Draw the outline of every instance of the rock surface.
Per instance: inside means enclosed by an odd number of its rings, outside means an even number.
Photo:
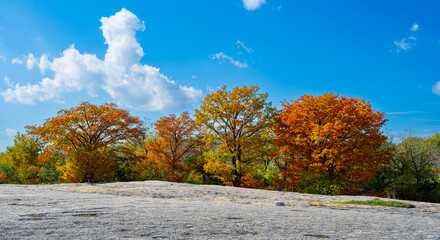
[[[25,185],[0,185],[0,239],[168,239],[316,239],[320,238],[333,239],[440,239],[440,204],[412,202],[417,208],[399,208],[368,206],[340,205],[329,203],[333,201],[362,200],[370,200],[375,198],[360,196],[326,196],[217,186],[184,184],[154,181],[138,182],[91,184]]]

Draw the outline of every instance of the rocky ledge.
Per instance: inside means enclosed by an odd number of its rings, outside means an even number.
[[[354,200],[371,200],[375,197],[357,196],[328,196],[206,185],[197,185],[152,181],[140,182],[89,184],[23,185],[0,185],[0,239],[175,239],[315,239],[319,238],[336,239],[440,239],[440,204],[404,201],[413,205],[417,208],[403,208],[351,205],[339,205],[330,202]]]

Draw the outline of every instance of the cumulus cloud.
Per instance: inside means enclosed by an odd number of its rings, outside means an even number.
[[[14,129],[7,128],[5,129],[3,134],[8,137],[12,137],[16,135],[18,131]]]
[[[261,7],[261,5],[265,4],[266,2],[266,0],[243,0],[243,4],[244,8],[245,8],[250,11],[256,10],[257,9]]]
[[[38,66],[40,69],[40,71],[44,74],[47,69],[49,69],[51,64],[49,60],[47,55],[42,55],[40,58],[38,65]]]
[[[50,62],[47,55],[42,55],[38,61],[32,53],[31,53],[26,56],[18,57],[11,60],[12,63],[15,64],[25,64],[27,69],[30,70],[31,70],[36,66],[39,68],[42,73],[46,72],[44,71],[49,68],[51,63]]]
[[[396,53],[397,52],[406,51],[416,45],[416,40],[417,40],[415,36],[416,31],[420,30],[419,29],[419,25],[416,23],[414,23],[411,28],[411,34],[409,37],[403,38],[402,39],[398,41],[394,41],[394,45]]]
[[[240,68],[246,68],[248,66],[247,63],[234,60],[233,58],[227,55],[222,52],[218,53],[212,54],[210,56],[211,59],[226,60],[227,60],[232,64]]]
[[[196,101],[202,94],[201,90],[181,85],[162,74],[158,68],[141,64],[140,61],[144,53],[135,35],[137,31],[145,30],[145,24],[137,18],[138,17],[124,8],[113,16],[100,18],[101,26],[105,42],[108,46],[104,59],[97,58],[95,54],[81,53],[72,45],[63,52],[61,56],[50,61],[46,55],[41,56],[38,62],[31,53],[27,58],[26,65],[28,69],[38,66],[43,74],[47,70],[51,70],[54,74],[53,78],[43,78],[38,84],[32,85],[28,84],[24,85],[16,84],[14,89],[10,88],[0,93],[7,102],[18,102],[28,104],[33,104],[39,101],[55,100],[60,101],[63,93],[69,92],[86,91],[91,96],[95,96],[96,89],[103,89],[119,104],[136,110],[161,111],[177,109],[186,104]]]
[[[26,68],[30,70],[33,69],[34,66],[38,64],[37,60],[36,59],[33,54],[29,54],[26,61]]]

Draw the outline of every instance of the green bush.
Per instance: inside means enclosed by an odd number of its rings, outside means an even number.
[[[49,164],[45,164],[43,168],[40,172],[38,176],[38,179],[39,177],[41,183],[57,183],[61,178],[63,173],[61,171],[57,170],[56,165],[55,163],[51,163]]]
[[[2,181],[6,183],[18,183],[18,176],[16,168],[12,165],[7,163],[1,163],[0,161],[0,175],[5,177],[5,179],[1,179],[0,181]]]
[[[295,190],[301,192],[314,194],[333,195],[339,195],[341,192],[343,186],[336,181],[331,179],[328,175],[321,174],[314,172],[307,172],[302,174],[301,181],[299,185]]]

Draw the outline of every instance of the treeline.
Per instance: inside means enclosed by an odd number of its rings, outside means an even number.
[[[144,123],[112,103],[98,106],[85,102],[74,108],[59,111],[57,115],[38,126],[28,126],[26,133],[16,135],[13,145],[0,155],[0,182],[28,184],[72,182],[98,182],[111,181],[162,180],[206,184],[217,184],[240,187],[272,189],[324,194],[371,194],[396,198],[440,202],[440,133],[428,138],[408,136],[402,138],[396,145],[380,132],[386,121],[384,114],[376,111],[364,100],[327,93],[321,96],[305,95],[296,100],[282,103],[282,109],[278,110],[268,101],[268,93],[259,93],[256,86],[228,89],[224,87],[206,96],[200,107],[196,109],[194,118],[185,112],[178,116],[172,114],[161,118],[153,124]]]

